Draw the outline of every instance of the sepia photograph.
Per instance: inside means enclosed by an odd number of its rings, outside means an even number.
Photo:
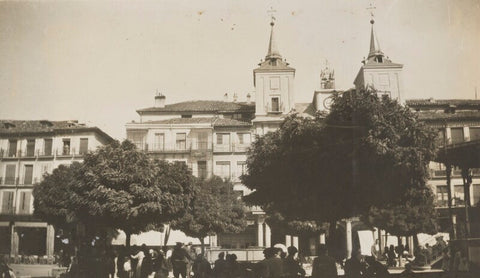
[[[293,278],[372,277],[471,278],[480,277],[480,0],[198,0],[0,1],[0,278],[97,278]]]

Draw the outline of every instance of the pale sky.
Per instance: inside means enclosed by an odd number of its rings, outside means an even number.
[[[238,93],[240,102],[245,99],[246,94],[253,91],[253,70],[266,55],[270,30],[268,10],[272,7],[276,12],[276,32],[279,51],[296,70],[295,98],[298,103],[311,101],[314,90],[319,89],[319,74],[326,60],[335,70],[337,88],[350,88],[360,67],[362,58],[368,54],[370,29],[368,5],[372,2],[375,6],[375,26],[382,50],[394,62],[404,64],[405,98],[475,98],[475,85],[480,89],[480,0],[407,0],[387,1],[347,0],[272,1],[250,0],[213,1],[172,1],[78,2],[0,2],[0,119],[36,119],[65,120],[76,119],[87,124],[99,127],[117,139],[125,138],[124,123],[140,119],[134,110],[153,106],[156,89],[167,96],[167,104],[187,100],[213,99],[222,100],[224,93]]]

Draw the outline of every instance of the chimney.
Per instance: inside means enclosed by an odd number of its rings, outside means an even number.
[[[247,104],[250,104],[251,102],[251,94],[249,93],[248,92],[246,97],[247,99]]]
[[[227,102],[228,100],[228,93],[225,93],[224,96],[224,101]]]
[[[155,107],[158,108],[164,108],[165,106],[166,97],[161,93],[157,93],[155,96]]]
[[[237,93],[234,93],[233,96],[233,102],[237,102],[238,97]]]

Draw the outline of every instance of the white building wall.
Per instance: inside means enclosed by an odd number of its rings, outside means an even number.
[[[279,99],[280,112],[288,114],[294,106],[294,74],[293,70],[288,72],[272,72],[268,73],[264,72],[259,72],[255,73],[256,87],[255,86],[256,109],[256,115],[265,115],[271,112],[271,107],[272,97],[278,97]]]

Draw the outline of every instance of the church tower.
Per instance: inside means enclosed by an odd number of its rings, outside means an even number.
[[[376,90],[381,95],[387,95],[398,100],[401,104],[404,100],[403,98],[402,71],[403,65],[401,64],[393,63],[382,51],[380,47],[378,38],[373,27],[375,22],[373,18],[370,21],[371,25],[370,48],[367,59],[362,60],[363,65],[360,70],[355,79],[354,84],[357,89],[371,88]]]
[[[255,122],[270,122],[281,121],[281,116],[289,113],[294,107],[294,83],[295,69],[290,67],[288,63],[282,57],[278,49],[275,37],[275,23],[272,16],[270,37],[267,54],[264,61],[261,61],[258,68],[254,69],[254,80],[256,107]]]
[[[335,85],[335,73],[333,68],[329,67],[327,60],[325,65],[320,74],[320,90],[316,90],[314,93],[313,103],[316,111],[328,111],[330,108],[330,104],[332,99],[332,95],[337,92]]]

